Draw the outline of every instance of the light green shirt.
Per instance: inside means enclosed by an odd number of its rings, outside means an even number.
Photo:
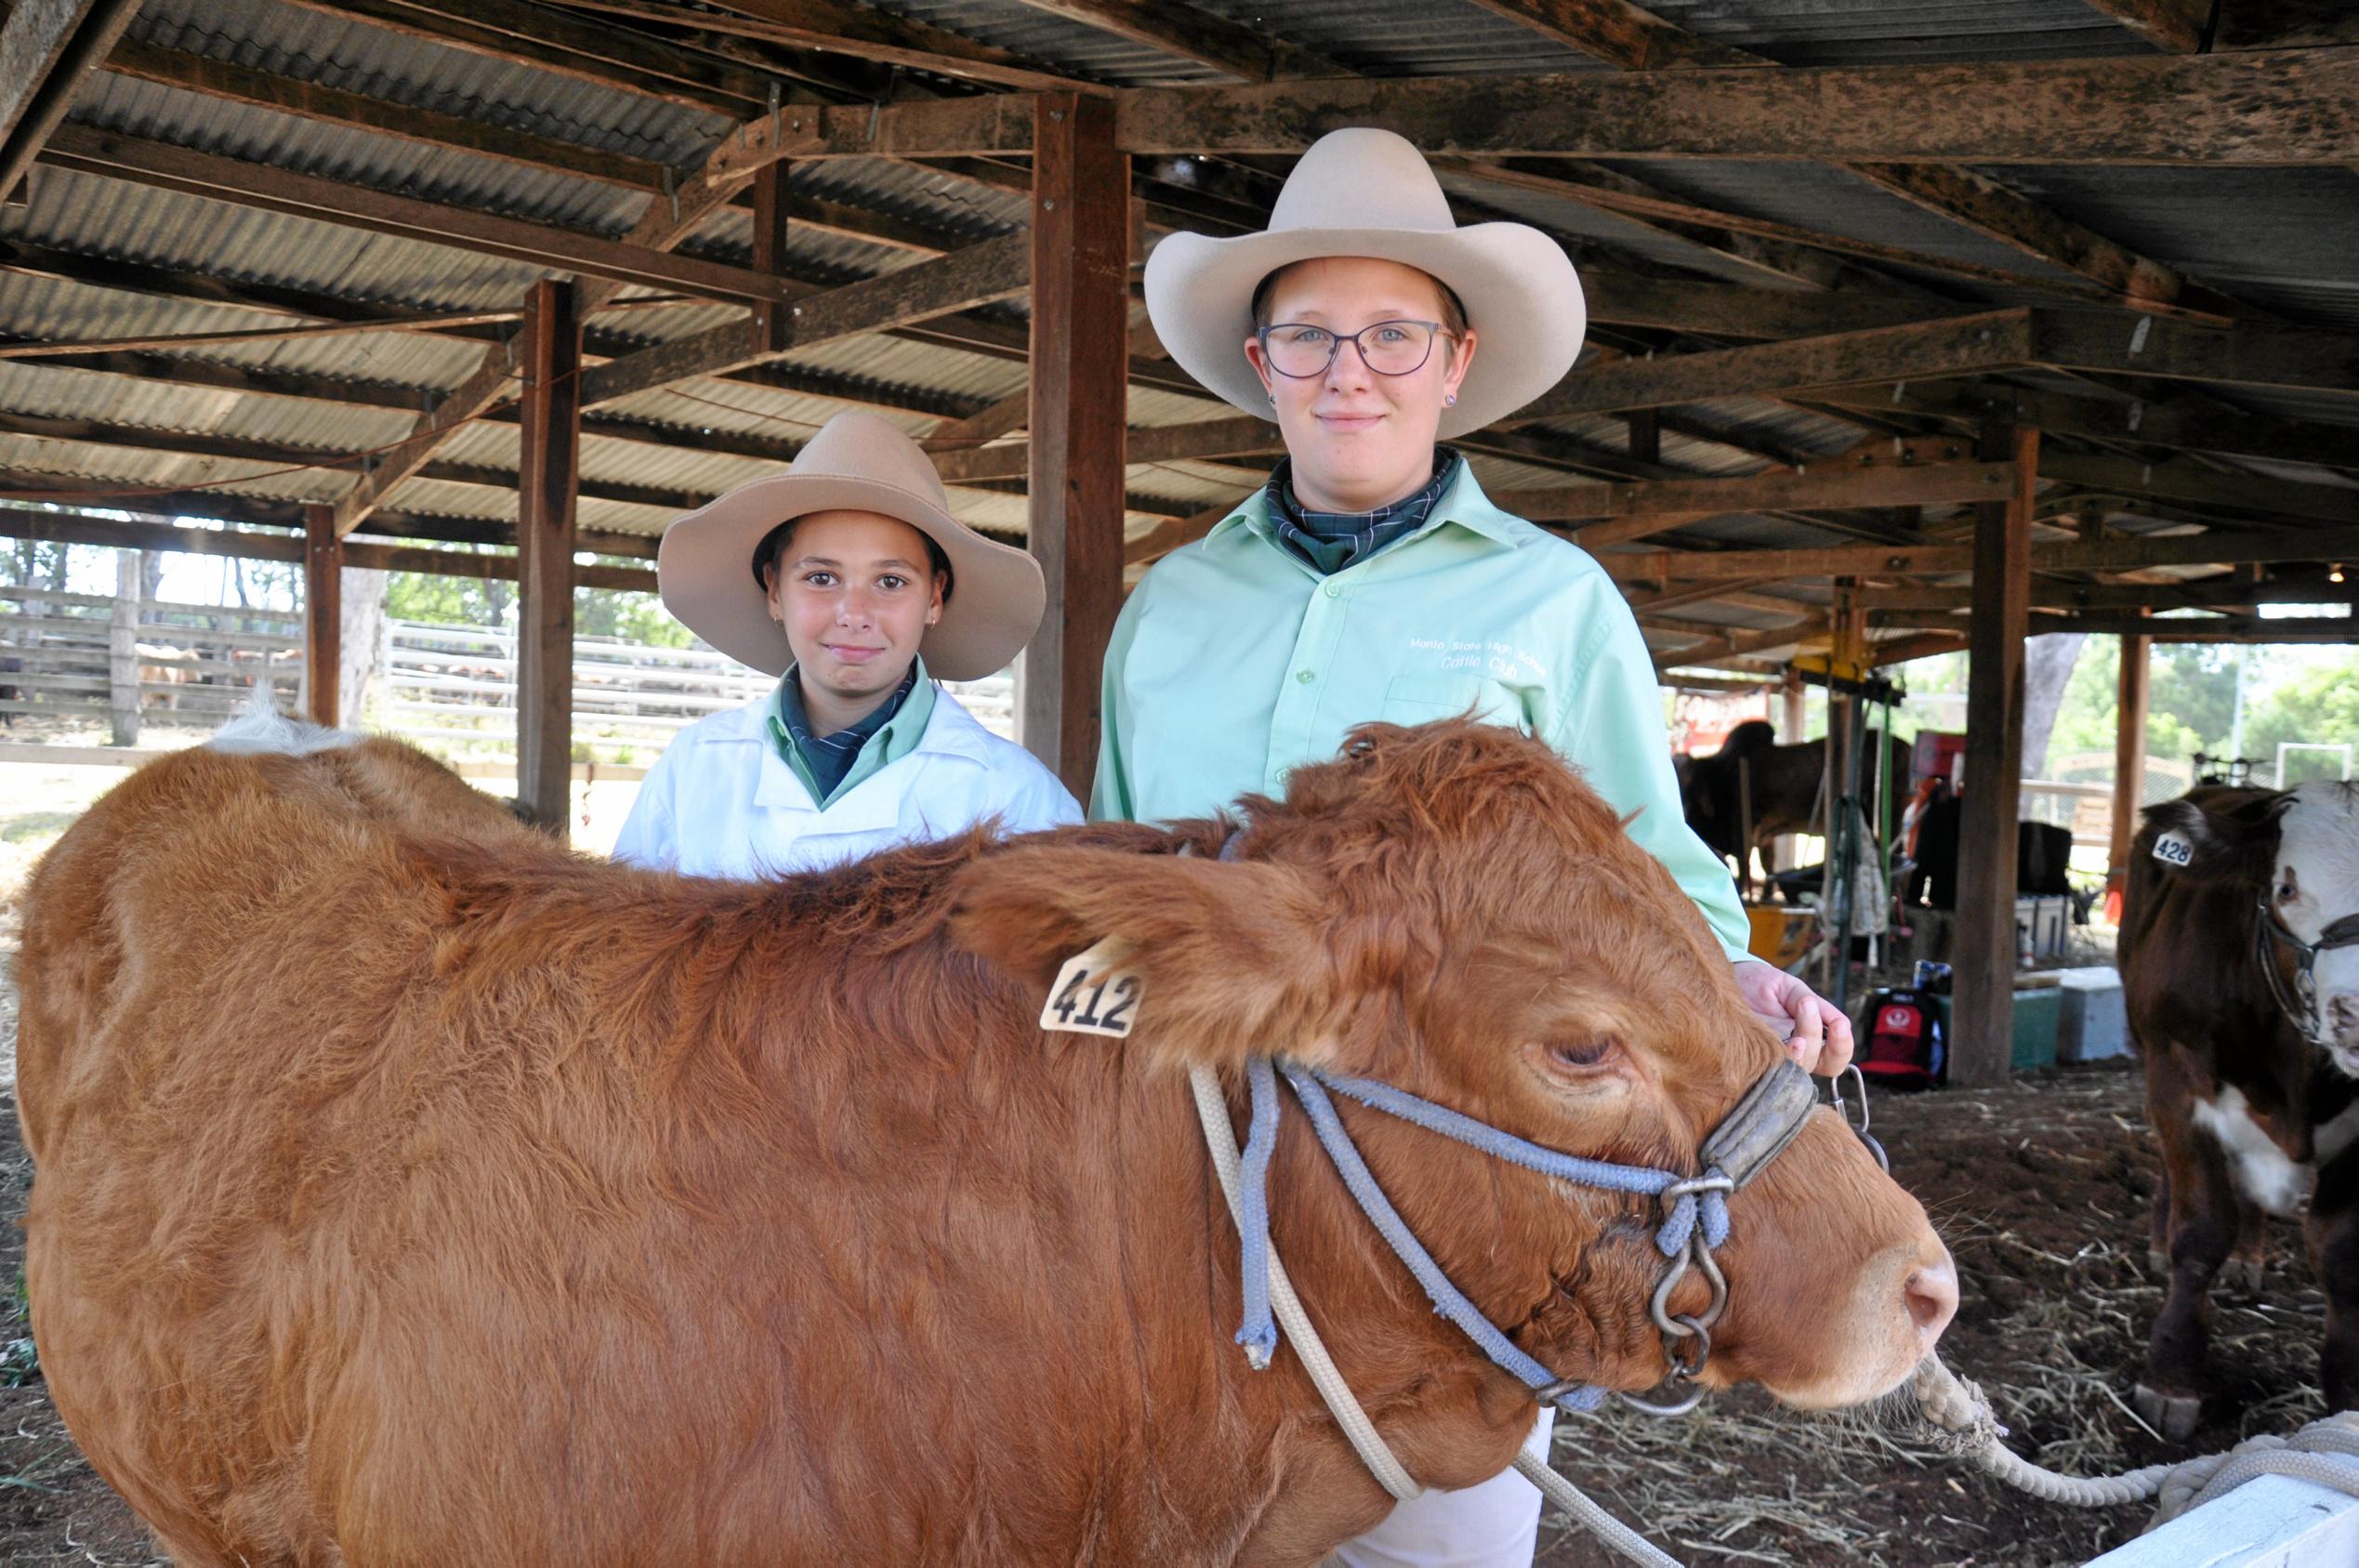
[[[1096,818],[1160,822],[1212,814],[1245,793],[1281,794],[1288,769],[1336,755],[1351,727],[1377,719],[1411,725],[1467,712],[1535,734],[1581,769],[1588,783],[1631,822],[1630,836],[1663,863],[1699,906],[1731,958],[1745,956],[1748,925],[1728,868],[1685,824],[1650,655],[1628,604],[1588,553],[1494,506],[1465,464],[1422,528],[1386,549],[1324,578],[1274,541],[1265,492],[1259,492],[1204,538],[1159,561],[1128,597],[1104,658],[1101,743],[1089,813]]]
[[[791,664],[772,695],[766,725],[773,744],[819,807],[825,808],[890,763],[916,750],[926,732],[934,706],[935,688],[919,656],[914,663],[915,680],[906,696],[885,722],[863,739],[854,758],[834,789],[823,791],[812,766],[784,718],[788,683],[797,679],[796,667]]]

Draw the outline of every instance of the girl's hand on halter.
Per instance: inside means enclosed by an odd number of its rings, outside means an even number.
[[[1733,977],[1747,1006],[1769,1028],[1785,1038],[1788,1053],[1806,1072],[1825,1077],[1840,1073],[1853,1055],[1852,1029],[1845,1014],[1813,992],[1806,982],[1759,959],[1747,958],[1734,961]]]

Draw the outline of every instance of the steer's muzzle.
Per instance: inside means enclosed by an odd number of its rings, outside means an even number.
[[[2337,991],[2322,998],[2320,1012],[2326,1037],[2326,1044],[2330,1057],[2337,1068],[2348,1076],[2359,1078],[2359,992]]]
[[[1918,1203],[1881,1170],[1861,1140],[1831,1111],[1823,1110],[1746,1194],[1724,1258],[1733,1287],[1720,1343],[1727,1352],[1707,1375],[1709,1381],[1758,1380],[1786,1403],[1808,1408],[1835,1408],[1878,1397],[1902,1383],[1937,1342],[1959,1305],[1955,1263]]]

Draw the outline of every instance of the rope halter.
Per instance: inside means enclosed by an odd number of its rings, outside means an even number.
[[[2255,949],[2269,987],[2281,1010],[2308,1045],[2324,1049],[2331,1044],[2331,1034],[2319,1016],[2314,973],[2315,961],[2320,953],[2359,944],[2359,914],[2344,915],[2327,926],[2316,942],[2304,942],[2278,920],[2264,891],[2257,902]],[[2297,956],[2296,976],[2289,986],[2280,969],[2274,948],[2290,948]]]
[[[1245,1312],[1237,1338],[1256,1370],[1267,1366],[1277,1343],[1268,1288],[1269,1221],[1267,1178],[1280,1118],[1276,1077],[1283,1073],[1334,1166],[1365,1216],[1426,1292],[1436,1311],[1456,1324],[1492,1362],[1524,1383],[1536,1399],[1568,1411],[1595,1409],[1606,1393],[1601,1388],[1559,1377],[1519,1348],[1453,1284],[1386,1197],[1337,1113],[1329,1090],[1539,1174],[1584,1187],[1655,1198],[1660,1218],[1653,1240],[1667,1262],[1650,1300],[1650,1315],[1662,1337],[1667,1374],[1661,1389],[1625,1401],[1654,1414],[1681,1415],[1702,1398],[1693,1383],[1710,1352],[1710,1331],[1727,1304],[1728,1282],[1713,1253],[1730,1234],[1727,1197],[1746,1185],[1798,1136],[1817,1100],[1810,1077],[1785,1059],[1761,1075],[1701,1147],[1701,1175],[1602,1162],[1547,1149],[1381,1082],[1326,1073],[1291,1061],[1259,1057],[1248,1061],[1249,1131],[1242,1165],[1241,1261]],[[1693,1268],[1710,1286],[1710,1298],[1699,1313],[1672,1313],[1671,1293]]]

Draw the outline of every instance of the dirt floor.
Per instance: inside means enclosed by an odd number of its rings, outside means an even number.
[[[2145,1208],[2154,1172],[2134,1068],[2118,1063],[2036,1074],[2005,1090],[1883,1098],[1874,1112],[1896,1177],[1928,1204],[1960,1264],[1963,1308],[1944,1346],[1949,1364],[1990,1390],[2018,1452],[2049,1467],[2089,1475],[2223,1448],[2254,1432],[2287,1432],[2323,1413],[2314,1369],[2324,1310],[2292,1225],[2278,1227],[2262,1299],[2216,1293],[2215,1361],[2220,1390],[2192,1444],[2174,1451],[2144,1430],[2127,1404],[2160,1291],[2145,1277]],[[1558,1468],[1687,1563],[2040,1565],[2080,1562],[2131,1537],[2146,1521],[2145,1508],[2085,1512],[2028,1502],[1952,1462],[1923,1456],[1863,1422],[1798,1416],[1756,1395],[1735,1395],[1675,1422],[1614,1412],[1559,1424]],[[43,1391],[23,1305],[20,1218],[33,1174],[15,1135],[13,993],[0,982],[0,1565],[81,1564],[105,1568],[158,1562],[137,1522],[80,1457]],[[76,770],[72,789],[18,790],[27,776],[10,766],[0,795],[0,977],[16,948],[10,897],[37,853],[114,771]],[[1541,1568],[1601,1568],[1613,1560],[1592,1540],[1552,1518],[1543,1525]]]
[[[2315,1377],[2324,1311],[2294,1224],[2278,1222],[2260,1298],[2216,1288],[2213,1358],[2218,1388],[2190,1444],[2163,1444],[2128,1407],[2161,1291],[2146,1273],[2147,1208],[2156,1168],[2142,1113],[2141,1077],[2127,1061],[2033,1074],[2007,1089],[1882,1098],[1873,1113],[1895,1178],[1926,1203],[1960,1267],[1962,1308],[1942,1348],[1950,1366],[1984,1386],[2018,1453],[2053,1469],[2087,1476],[2219,1451],[2259,1432],[2287,1433],[2326,1413]],[[2139,1534],[2151,1509],[2076,1509],[2037,1503],[1954,1462],[1918,1453],[1863,1422],[1800,1416],[1754,1393],[1717,1401],[1680,1423],[1619,1412],[1558,1427],[1559,1469],[1686,1563],[2039,1565],[2081,1563]],[[1541,1568],[1601,1568],[1618,1560],[1553,1518],[1544,1525]]]

